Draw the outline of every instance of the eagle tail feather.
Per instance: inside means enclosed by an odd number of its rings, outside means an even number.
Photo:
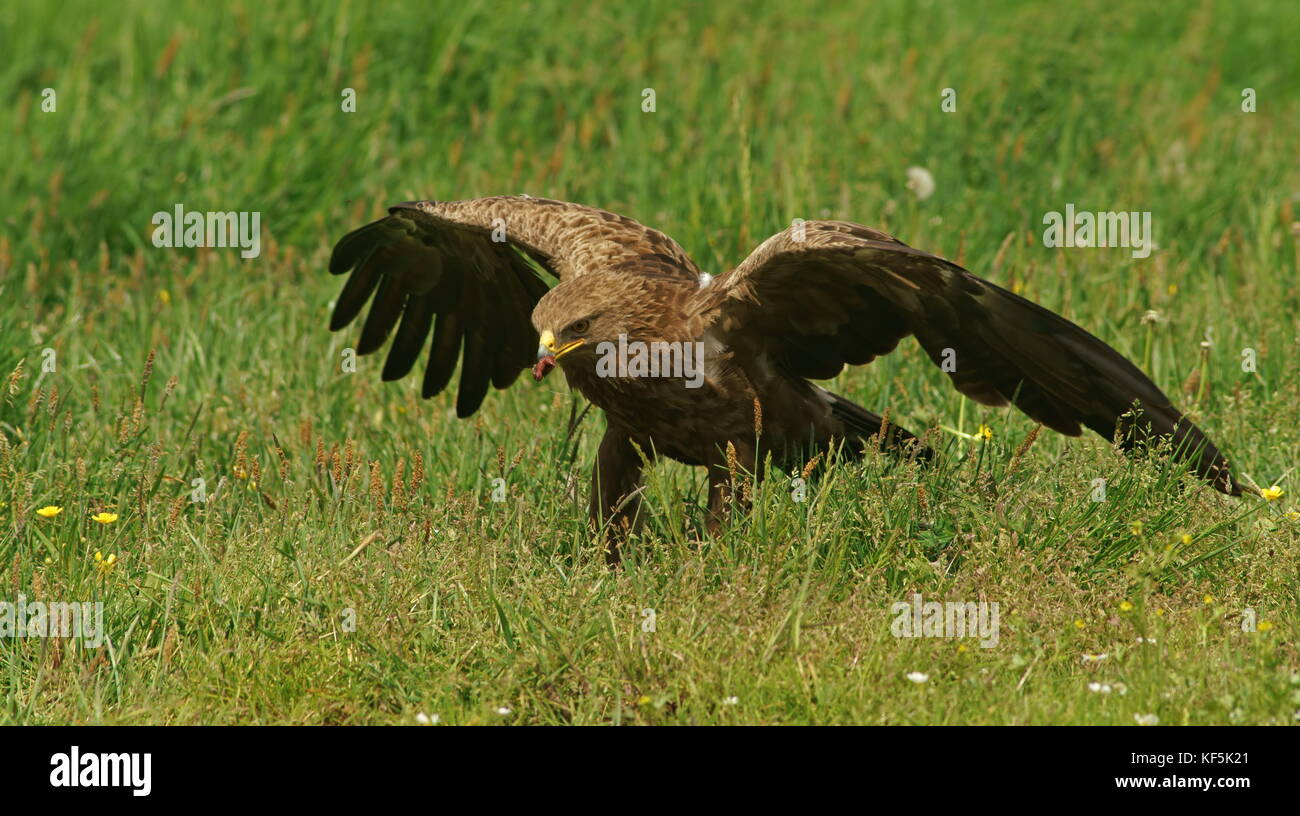
[[[839,395],[826,391],[829,400],[832,416],[839,420],[845,431],[846,448],[854,457],[861,456],[871,444],[882,449],[914,456],[920,461],[927,462],[933,458],[934,451],[923,444],[918,436],[890,420],[886,429],[883,417]],[[885,439],[879,438],[883,428],[885,432]]]

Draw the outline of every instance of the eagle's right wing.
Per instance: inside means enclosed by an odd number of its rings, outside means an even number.
[[[575,204],[525,196],[503,196],[450,202],[416,201],[393,206],[388,216],[347,234],[334,247],[329,266],[332,275],[353,270],[338,298],[330,324],[331,331],[348,326],[371,300],[356,351],[362,356],[379,350],[396,325],[397,331],[383,370],[383,380],[398,380],[411,370],[432,329],[433,336],[421,391],[426,398],[440,393],[448,384],[464,348],[457,408],[458,417],[470,416],[479,408],[490,384],[503,389],[534,362],[538,336],[530,321],[533,308],[549,287],[523,255],[563,281],[597,269],[637,268],[698,279],[698,269],[675,241],[625,216]]]

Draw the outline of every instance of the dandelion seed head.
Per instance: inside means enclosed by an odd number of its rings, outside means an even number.
[[[936,188],[933,176],[927,169],[917,166],[907,167],[906,173],[908,181],[906,185],[916,196],[918,200],[925,200],[933,194]]]

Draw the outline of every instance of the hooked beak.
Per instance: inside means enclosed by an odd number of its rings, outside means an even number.
[[[539,346],[537,352],[537,362],[533,369],[534,380],[540,381],[555,367],[559,358],[584,344],[584,340],[578,339],[558,347],[554,334],[550,330],[546,330],[541,333]]]
[[[556,338],[550,330],[546,330],[541,333],[538,354],[539,360],[545,356],[552,355],[558,359],[586,342],[581,339],[574,340],[562,346],[557,346]]]

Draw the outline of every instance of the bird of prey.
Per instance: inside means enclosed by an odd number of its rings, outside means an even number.
[[[558,366],[572,388],[606,413],[607,425],[593,470],[590,517],[601,528],[628,526],[637,514],[643,465],[660,456],[708,469],[710,527],[733,501],[734,464],[771,461],[785,470],[798,469],[812,448],[862,453],[868,443],[921,448],[916,436],[815,383],[890,352],[911,334],[962,394],[986,406],[1013,404],[1038,423],[1073,437],[1085,426],[1127,448],[1163,439],[1216,489],[1235,496],[1242,490],[1219,451],[1135,365],[1081,327],[952,263],[914,248],[879,230],[841,221],[801,221],[765,241],[735,269],[710,279],[672,238],[624,216],[587,206],[527,196],[501,196],[459,201],[396,204],[384,217],[344,236],[332,250],[330,273],[350,273],[332,314],[331,330],[347,327],[370,301],[356,353],[376,352],[394,335],[381,377],[391,381],[407,375],[428,343],[422,396],[442,393],[460,362],[457,416],[473,415],[491,385],[505,389],[530,365],[537,380]],[[662,367],[611,360],[610,356],[647,348],[662,355]],[[701,361],[696,373],[674,363]],[[550,288],[540,269],[559,280]],[[619,558],[615,540],[606,555]]]

